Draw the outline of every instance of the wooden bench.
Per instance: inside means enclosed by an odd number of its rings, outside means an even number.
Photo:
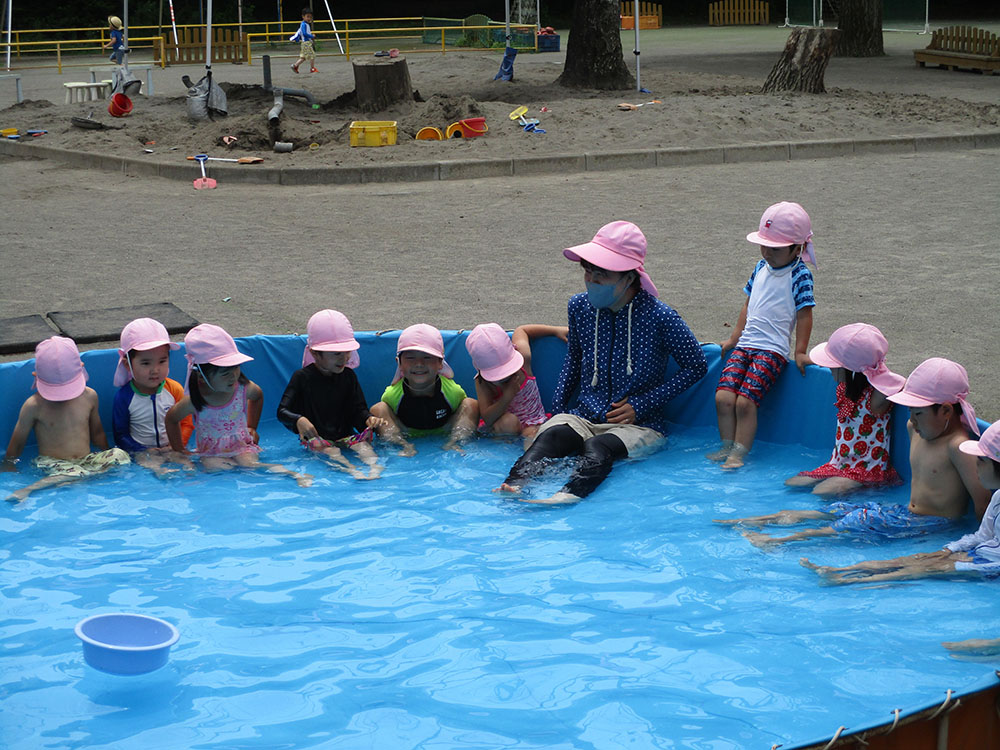
[[[146,96],[153,96],[154,91],[151,73],[153,65],[134,65],[130,64],[128,67],[130,72],[141,71],[146,71]],[[107,73],[119,69],[118,66],[98,66],[89,68],[91,82],[97,82],[96,74],[99,72]]]
[[[100,99],[106,98],[110,89],[110,84],[106,82],[69,82],[63,84],[65,91],[65,104],[76,102],[94,101]]]
[[[956,26],[938,29],[933,32],[931,41],[927,48],[914,51],[914,59],[921,68],[930,63],[953,70],[961,68],[986,73],[997,74],[1000,70],[1000,39],[997,35],[975,27]]]
[[[0,74],[0,79],[14,79],[16,88],[16,102],[19,103],[23,102],[23,94],[21,80],[21,76],[18,74]]]

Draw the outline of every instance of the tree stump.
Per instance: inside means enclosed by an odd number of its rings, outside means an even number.
[[[768,76],[762,88],[763,94],[778,91],[800,91],[808,93],[825,93],[824,76],[829,60],[832,55],[839,31],[835,29],[817,28],[796,28],[790,34],[782,54]]]
[[[411,82],[406,61],[403,56],[393,58],[387,57],[368,57],[352,61],[355,81],[355,91],[359,108],[365,112],[377,112],[382,111],[399,102],[410,102],[414,100]]]

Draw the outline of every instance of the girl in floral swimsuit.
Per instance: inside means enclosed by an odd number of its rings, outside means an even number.
[[[814,494],[827,496],[843,494],[864,487],[898,484],[902,481],[890,463],[889,446],[889,426],[892,403],[885,398],[898,392],[905,381],[903,377],[891,372],[886,366],[887,341],[876,327],[862,323],[841,327],[831,335],[829,341],[814,348],[809,355],[815,364],[831,368],[838,383],[836,393],[837,425],[835,446],[830,461],[813,470],[802,472],[786,481],[789,486],[812,487]]]

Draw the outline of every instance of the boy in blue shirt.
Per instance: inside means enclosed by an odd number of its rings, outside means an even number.
[[[108,44],[103,45],[102,49],[106,49],[110,48],[112,51],[109,57],[109,60],[121,66],[124,54],[124,39],[123,24],[120,18],[116,16],[109,16],[108,18],[110,37]]]
[[[313,15],[310,9],[304,8],[302,11],[302,21],[298,30],[290,39],[291,42],[300,41],[300,52],[299,57],[291,67],[295,73],[299,73],[299,66],[308,59],[310,62],[310,74],[319,72],[315,66],[315,54],[313,42],[316,36],[311,32],[311,25],[313,21]]]

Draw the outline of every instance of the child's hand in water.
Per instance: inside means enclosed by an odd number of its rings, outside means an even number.
[[[252,428],[248,428],[251,437],[254,444],[259,444],[259,435],[256,429]]]
[[[389,421],[383,418],[371,416],[366,421],[366,427],[370,428],[374,430],[384,429],[389,427]]]

